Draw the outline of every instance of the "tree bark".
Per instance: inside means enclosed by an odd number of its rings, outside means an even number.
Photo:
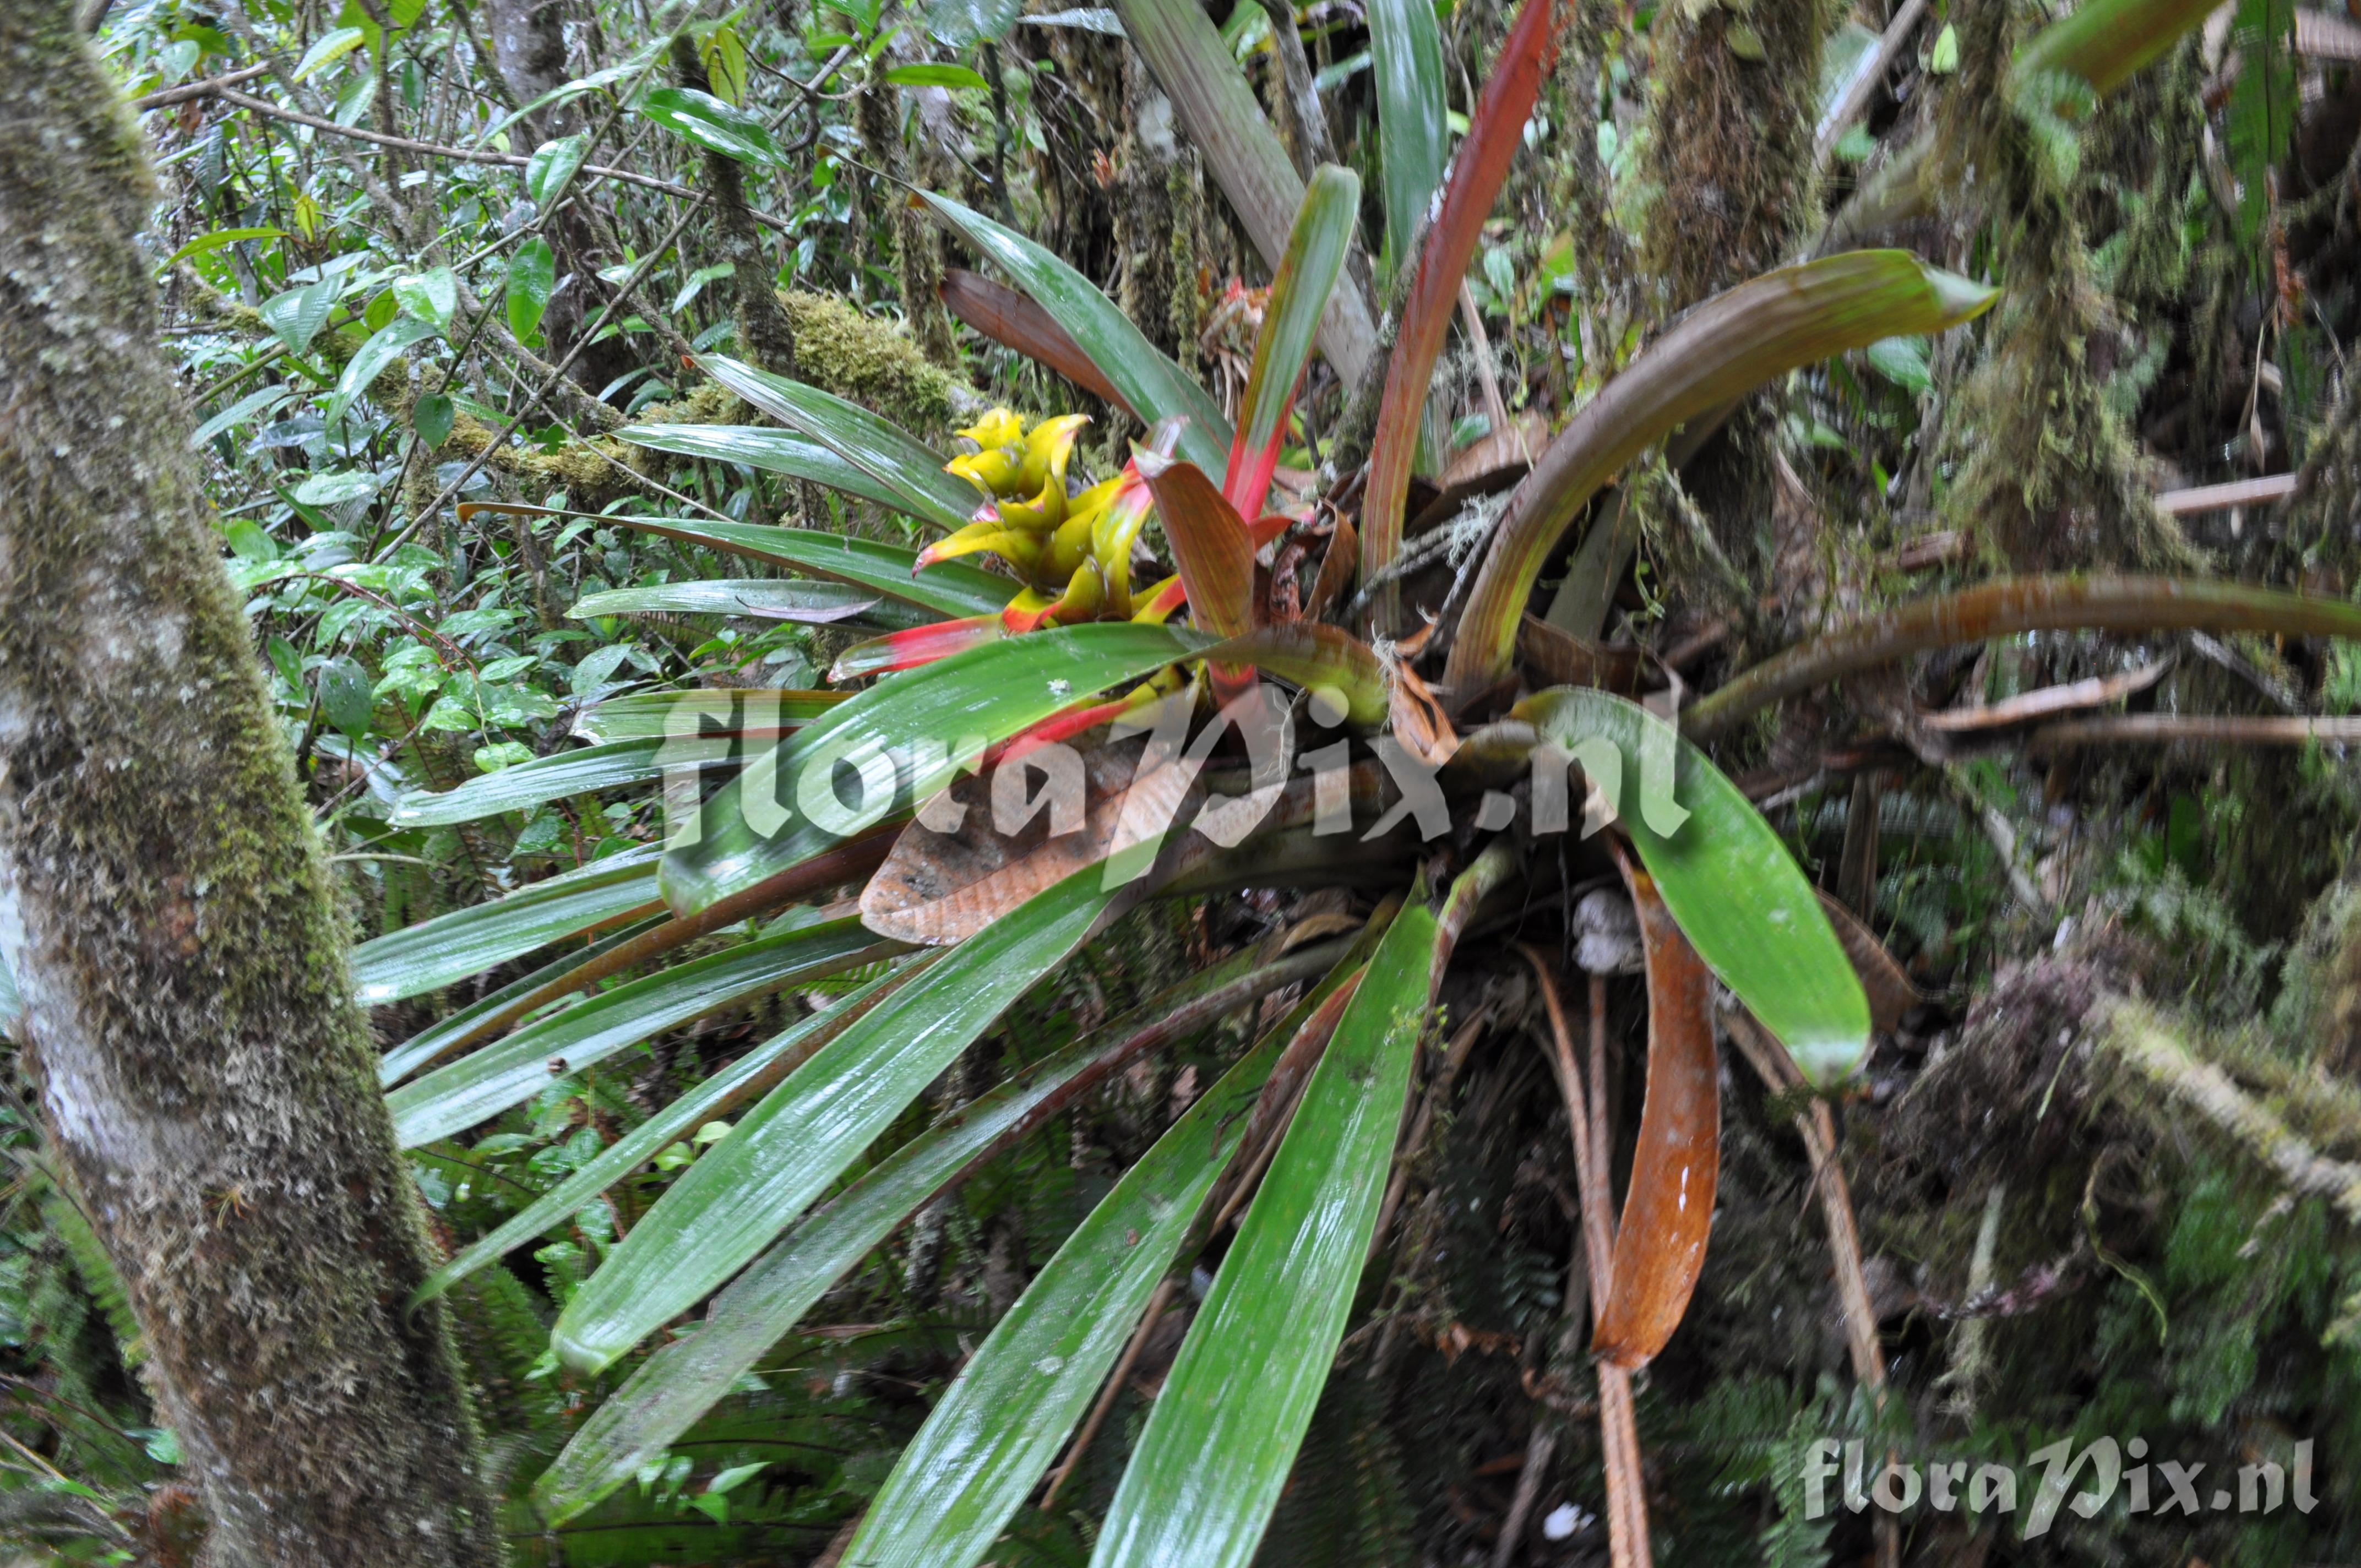
[[[14,84],[0,104],[0,945],[24,997],[23,1036],[54,1148],[125,1282],[149,1350],[148,1374],[211,1515],[208,1563],[473,1568],[500,1555],[472,1420],[440,1306],[405,1310],[433,1255],[375,1084],[369,1035],[353,999],[326,871],[188,452],[189,418],[159,353],[149,265],[133,243],[154,195],[136,130],[76,29],[72,0],[14,0],[0,8],[0,60]]]

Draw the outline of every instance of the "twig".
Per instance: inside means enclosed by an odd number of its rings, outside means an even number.
[[[142,113],[199,98],[212,96],[225,89],[267,73],[270,69],[268,63],[258,63],[212,78],[153,93],[132,100],[128,106],[135,113]]]
[[[1927,8],[1927,0],[1907,0],[1867,57],[1861,61],[1837,104],[1824,117],[1816,131],[1815,163],[1825,164],[1849,125],[1864,111]]]
[[[1822,1208],[1855,1378],[1878,1406],[1884,1403],[1887,1372],[1861,1259],[1857,1224],[1846,1179],[1837,1154],[1836,1128],[1827,1102],[1817,1098],[1794,1119],[1805,1144]],[[1804,1079],[1784,1048],[1744,1010],[1737,1008],[1721,1015],[1728,1036],[1774,1094],[1792,1094],[1805,1088]],[[1899,1563],[1899,1521],[1882,1514],[1876,1524],[1879,1568],[1893,1568]]]
[[[2335,745],[2361,741],[2361,717],[2213,716],[2137,714],[2103,716],[2048,725],[2033,731],[2027,741],[2028,750],[2044,751],[2098,744],[2198,742],[2213,744],[2301,745],[2315,741]]]
[[[1551,1027],[1550,1043],[1567,1111],[1575,1150],[1594,1318],[1603,1317],[1610,1290],[1614,1240],[1603,1109],[1594,1102],[1603,1099],[1605,996],[1603,977],[1594,977],[1590,993],[1593,1085],[1587,1107],[1555,979],[1544,956],[1528,943],[1519,948],[1534,970]],[[1602,1361],[1594,1364],[1599,1390],[1603,1467],[1606,1477],[1612,1568],[1650,1568],[1644,1486],[1629,1372]]]
[[[1179,1276],[1168,1276],[1155,1289],[1138,1324],[1062,1461],[1050,1476],[1038,1507],[1045,1514],[1051,1509],[1060,1490],[1082,1460],[1127,1379],[1156,1324],[1160,1321],[1177,1286]]]

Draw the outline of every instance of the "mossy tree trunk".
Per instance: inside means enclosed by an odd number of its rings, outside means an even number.
[[[149,265],[132,242],[153,195],[143,155],[116,93],[76,31],[71,0],[14,0],[0,8],[0,61],[15,82],[0,109],[0,941],[25,998],[23,1031],[55,1151],[126,1284],[149,1352],[148,1370],[212,1519],[206,1561],[219,1564],[476,1565],[500,1557],[466,1397],[439,1309],[405,1310],[432,1255],[376,1089],[368,1029],[353,1001],[326,870],[204,509],[181,400],[158,354]]]

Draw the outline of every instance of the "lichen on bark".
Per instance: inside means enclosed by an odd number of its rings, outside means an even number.
[[[478,1442],[440,1309],[406,1310],[432,1252],[375,1085],[369,1036],[352,995],[327,873],[185,445],[189,419],[159,354],[148,266],[133,242],[153,193],[136,132],[78,31],[69,0],[25,0],[0,9],[0,60],[16,84],[0,108],[0,942],[25,997],[24,1032],[53,1148],[125,1282],[149,1354],[146,1370],[212,1517],[206,1561],[222,1564],[477,1565],[499,1561],[494,1519],[478,1469]]]

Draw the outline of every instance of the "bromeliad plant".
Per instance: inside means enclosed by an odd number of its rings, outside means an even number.
[[[573,1293],[552,1335],[565,1363],[603,1372],[709,1298],[701,1327],[644,1354],[537,1485],[545,1518],[570,1519],[663,1456],[847,1271],[976,1165],[1161,1041],[1288,986],[1309,989],[1101,1201],[966,1363],[871,1507],[845,1561],[958,1568],[980,1561],[1079,1425],[1139,1321],[1217,1231],[1237,1225],[1097,1536],[1096,1563],[1242,1564],[1254,1554],[1343,1334],[1370,1246],[1419,1046],[1459,940],[1491,918],[1565,890],[1551,836],[1605,824],[1640,916],[1651,1011],[1648,1096],[1619,1236],[1592,1236],[1598,1356],[1618,1373],[1646,1364],[1675,1329],[1702,1265],[1718,1130],[1711,977],[1824,1087],[1840,1085],[1868,1048],[1871,1013],[1844,947],[1781,839],[1692,740],[1621,695],[1538,679],[1517,658],[1540,572],[1604,486],[1647,447],[1792,369],[1898,334],[1945,332],[1985,310],[1993,292],[1897,251],[1851,251],[1768,274],[1697,307],[1572,417],[1513,489],[1461,608],[1404,635],[1394,609],[1420,426],[1460,283],[1553,56],[1552,8],[1527,4],[1450,162],[1431,7],[1374,5],[1387,165],[1384,261],[1414,269],[1365,474],[1340,476],[1318,508],[1271,498],[1292,403],[1315,343],[1348,385],[1378,356],[1366,301],[1343,279],[1359,220],[1359,181],[1333,167],[1300,185],[1198,6],[1134,0],[1125,19],[1272,262],[1274,280],[1236,422],[1074,269],[1020,235],[941,196],[921,199],[1014,285],[956,274],[949,295],[964,318],[1152,426],[1122,471],[1093,484],[1076,470],[1080,418],[985,414],[948,457],[854,404],[720,356],[702,367],[778,427],[645,426],[626,439],[828,485],[941,534],[920,551],[816,532],[673,518],[612,520],[796,574],[602,594],[577,612],[758,610],[880,631],[838,662],[840,690],[641,693],[597,705],[577,727],[590,745],[404,803],[402,821],[458,822],[593,790],[664,783],[677,822],[671,841],[368,943],[357,962],[366,1001],[411,997],[544,948],[557,957],[387,1053],[383,1077],[405,1146],[445,1140],[659,1033],[752,997],[836,978],[836,998],[600,1149],[434,1277],[439,1291],[556,1225],[694,1129],[738,1114]],[[1016,999],[1140,899],[1343,882],[1391,894],[1356,935],[1250,948],[1002,1084],[840,1186],[906,1109]],[[1700,736],[1806,684],[1923,644],[2034,625],[2194,625],[2361,633],[2353,608],[2290,595],[2135,582],[2037,586],[2000,605],[1935,602],[1906,627],[1846,632],[1695,708]],[[1343,733],[1309,781],[1264,767],[1251,715],[1279,709]],[[1003,837],[1003,785],[1070,765],[1081,808]],[[1327,557],[1308,597],[1270,591],[1274,546],[1327,530]],[[1255,755],[1246,797],[1209,795],[1233,727]],[[865,880],[857,904],[815,902]]]

